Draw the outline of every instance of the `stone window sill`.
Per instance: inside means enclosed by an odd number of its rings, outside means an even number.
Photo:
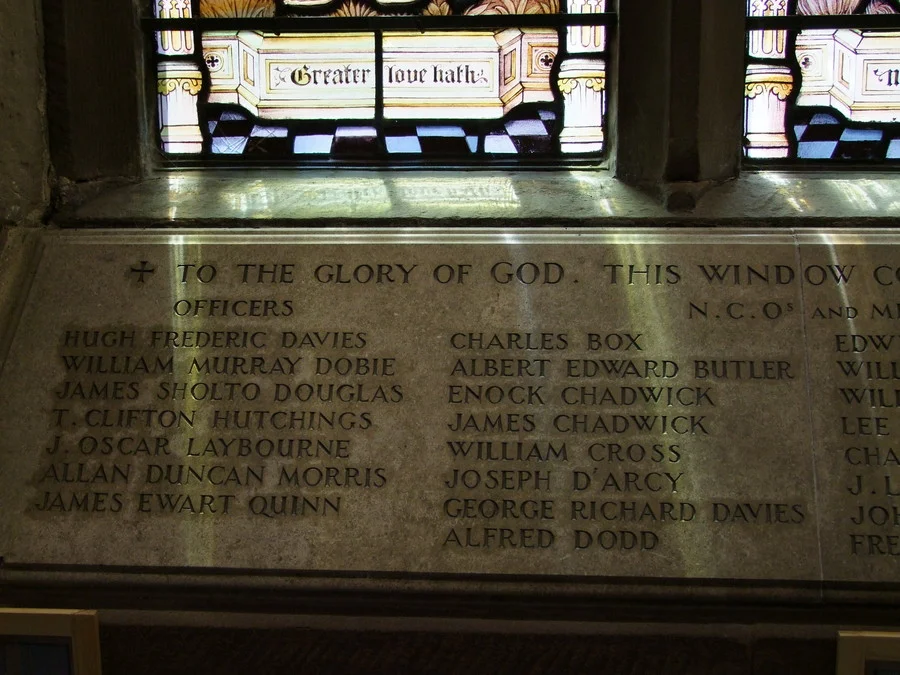
[[[790,173],[773,171],[746,173],[736,180],[716,186],[669,186],[669,194],[681,192],[694,207],[669,211],[658,196],[625,185],[603,171],[532,172],[240,171],[224,172],[186,171],[158,174],[139,183],[109,189],[77,206],[62,210],[53,221],[59,226],[180,226],[188,227],[281,226],[321,227],[351,225],[398,227],[467,225],[472,226],[664,226],[803,227],[828,226],[887,226],[900,215],[900,175],[888,173]]]

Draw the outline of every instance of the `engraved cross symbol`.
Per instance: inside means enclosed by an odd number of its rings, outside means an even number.
[[[144,283],[145,279],[144,280],[145,275],[155,273],[155,267],[149,265],[148,261],[142,260],[139,267],[130,267],[130,273],[138,275],[138,283]]]
[[[550,68],[553,64],[553,55],[549,53],[543,53],[539,58],[540,65],[546,68]]]

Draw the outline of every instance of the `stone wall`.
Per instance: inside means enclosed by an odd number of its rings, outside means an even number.
[[[0,207],[0,223],[13,222],[31,224],[40,222],[47,207],[49,192],[48,174],[49,166],[46,137],[43,50],[40,4],[37,0],[0,0],[0,64],[3,74],[3,94],[0,98]]]

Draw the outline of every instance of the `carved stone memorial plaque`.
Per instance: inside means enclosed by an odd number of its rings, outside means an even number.
[[[47,233],[0,376],[0,555],[12,566],[90,566],[365,573],[783,581],[890,581],[897,575],[900,478],[897,364],[900,274],[891,248],[861,236],[852,242],[774,232],[392,231],[203,233],[184,231]]]
[[[801,238],[802,265],[810,269],[836,269],[839,275],[813,284],[809,278],[804,287],[810,370],[810,385],[824,578],[851,581],[897,581],[900,556],[900,433],[900,330],[900,267],[896,242],[888,233],[862,237],[845,234],[824,238],[808,235]]]

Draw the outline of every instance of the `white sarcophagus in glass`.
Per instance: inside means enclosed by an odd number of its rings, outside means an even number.
[[[558,38],[554,29],[511,29],[424,33],[394,32],[384,34],[382,76],[385,119],[497,119],[522,102],[553,101],[550,74],[558,47]],[[374,119],[376,107],[376,70],[374,36],[370,34],[266,34],[254,31],[206,32],[203,37],[203,55],[210,74],[209,103],[237,104],[263,119]]]
[[[900,122],[900,31],[870,31],[855,29],[817,29],[801,31],[796,40],[796,55],[801,74],[801,85],[796,105],[833,107],[850,120],[858,122]]]
[[[375,74],[374,36],[370,34],[298,34],[275,36],[252,31],[206,33],[203,37],[203,53],[210,75],[209,103],[226,103],[239,105],[261,119],[373,119],[375,112],[376,79]]]

